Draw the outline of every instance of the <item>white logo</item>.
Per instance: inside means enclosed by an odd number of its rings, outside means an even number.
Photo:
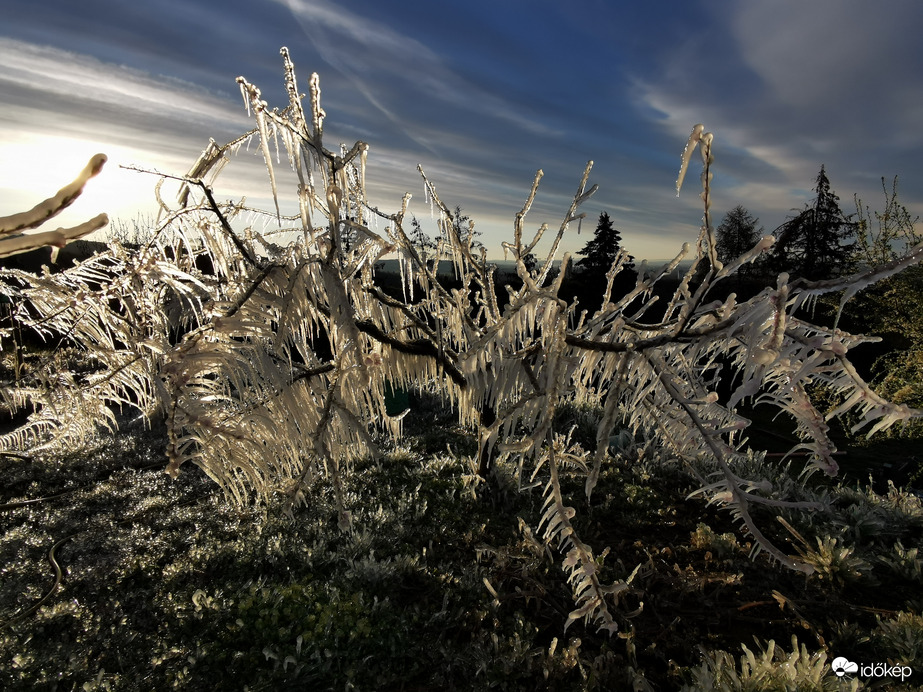
[[[903,681],[910,677],[913,671],[909,666],[892,666],[884,663],[860,664],[850,661],[844,657],[837,657],[832,661],[831,666],[832,671],[839,677],[857,674],[863,677],[871,677],[875,678],[888,677],[899,678]]]
[[[838,677],[842,677],[847,674],[854,674],[858,672],[859,668],[858,664],[850,661],[844,657],[838,657],[833,660],[831,666],[833,671]]]

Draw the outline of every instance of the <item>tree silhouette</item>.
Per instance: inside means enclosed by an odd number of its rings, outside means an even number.
[[[757,228],[758,219],[754,218],[747,209],[739,205],[726,214],[720,225],[716,228],[716,250],[719,259],[724,265],[737,258],[755,246],[759,241],[763,231],[762,227]],[[751,265],[745,263],[738,272],[742,274],[753,270]]]
[[[411,224],[412,230],[409,238],[413,247],[417,252],[421,260],[426,263],[436,256],[438,244],[425,232],[416,217],[412,215]]]
[[[451,215],[446,221],[450,223],[458,237],[461,244],[466,247],[471,251],[481,252],[484,246],[477,238],[482,235],[480,231],[475,230],[475,225],[471,217],[463,213],[460,206],[456,205]]]
[[[816,179],[816,196],[814,202],[798,214],[778,227],[775,232],[777,240],[772,260],[778,271],[788,271],[791,275],[813,280],[825,279],[841,275],[848,269],[853,244],[848,241],[855,235],[857,226],[839,207],[839,198],[831,189],[829,180],[823,165]]]
[[[576,253],[584,257],[576,262],[575,266],[579,268],[582,274],[600,278],[605,276],[611,267],[621,249],[621,233],[613,227],[611,219],[606,212],[601,212],[598,223],[594,233],[594,238],[588,242],[584,248]],[[633,258],[629,256],[623,267],[628,270],[633,268]]]

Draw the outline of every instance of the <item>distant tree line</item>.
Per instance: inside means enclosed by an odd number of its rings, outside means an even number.
[[[742,298],[756,294],[784,271],[793,279],[816,281],[836,278],[896,259],[923,239],[916,229],[919,221],[899,202],[896,177],[889,189],[882,177],[885,200],[883,212],[871,212],[855,197],[856,214],[844,213],[824,165],[815,178],[814,198],[770,233],[776,240],[771,251],[740,267],[731,281],[722,284],[727,292],[734,291]],[[923,268],[917,266],[863,290],[841,309],[836,298],[818,307],[822,321],[834,322],[849,330],[880,336],[882,341],[867,362],[880,392],[893,400],[916,407],[923,407]],[[606,211],[601,213],[593,237],[576,254],[582,258],[574,263],[573,275],[566,280],[561,292],[591,311],[599,307],[601,291],[609,282],[611,295],[619,296],[634,284],[636,276],[634,258],[622,247],[622,237]],[[753,214],[740,204],[729,210],[715,230],[717,260],[726,265],[753,248],[767,232]]]
[[[862,222],[842,211],[838,195],[832,190],[824,165],[816,177],[814,199],[772,232],[776,239],[773,249],[757,262],[743,266],[739,273],[742,278],[756,278],[786,272],[793,278],[820,280],[842,275],[856,267],[855,252]],[[607,212],[601,212],[593,238],[576,254],[581,257],[574,265],[575,274],[583,281],[602,281],[616,263],[618,272],[630,273],[634,268],[634,258],[623,250],[621,233],[614,226]],[[749,250],[758,243],[764,232],[757,219],[745,207],[738,205],[728,212],[716,230],[716,248],[718,259],[726,264]]]
[[[889,189],[883,177],[884,210],[872,212],[855,196],[856,214],[844,214],[823,165],[816,179],[814,200],[771,232],[777,238],[771,253],[738,271],[734,288],[756,292],[782,271],[793,277],[811,280],[831,279],[895,260],[923,240],[917,228],[920,218],[912,215],[899,201],[896,176]],[[923,406],[923,269],[917,265],[896,276],[867,287],[842,306],[836,300],[820,307],[820,313],[826,308],[828,319],[851,331],[872,334],[882,339],[872,352],[869,365],[876,388],[881,394],[896,402],[915,407]],[[716,231],[716,248],[719,261],[727,263],[753,247],[764,233],[759,221],[743,206],[738,205],[726,214]],[[916,436],[923,432],[919,423],[910,425],[909,431]]]
[[[750,277],[757,278],[786,272],[793,278],[821,280],[843,275],[855,266],[854,255],[859,223],[840,209],[839,198],[832,188],[823,165],[815,181],[815,197],[803,209],[776,228],[772,234],[776,239],[773,249],[762,261],[749,265],[740,274],[742,278]],[[716,231],[717,254],[720,261],[727,263],[752,248],[764,233],[757,220],[742,206],[738,205],[726,214]]]

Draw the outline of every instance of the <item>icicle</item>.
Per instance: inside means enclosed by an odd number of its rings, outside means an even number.
[[[410,301],[412,304],[414,297],[414,275],[412,270],[413,268],[408,257],[404,260],[407,262],[407,280],[409,291],[410,297]]]
[[[237,77],[237,81],[240,87],[241,94],[245,103],[248,118],[251,117],[251,108],[250,99],[247,87],[248,84],[243,76]]]
[[[681,167],[676,182],[677,197],[679,196],[685,175],[692,155],[699,142],[704,129],[704,125],[700,123],[694,126],[685,146],[682,156],[681,163]]]
[[[276,161],[277,165],[281,165],[281,160],[279,146],[279,126],[277,123],[273,123],[272,128],[272,137],[274,141],[275,150],[276,156]]]
[[[369,146],[363,143],[360,152],[360,159],[359,172],[360,176],[359,185],[359,202],[361,203],[366,201],[366,169]],[[359,214],[359,222],[362,223],[362,210],[360,205]]]
[[[279,208],[278,193],[275,175],[272,163],[268,140],[269,136],[269,132],[265,110],[267,106],[265,102],[259,100],[260,94],[259,90],[252,88],[251,94],[253,101],[253,107],[258,126],[262,151],[269,175],[270,183],[275,206],[277,218],[281,224],[281,214]]]
[[[400,253],[398,259],[400,275],[402,290],[404,294],[404,302],[407,303],[407,294],[405,274],[405,258],[403,253]]]

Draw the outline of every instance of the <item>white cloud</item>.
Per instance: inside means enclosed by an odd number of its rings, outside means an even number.
[[[730,23],[744,60],[772,91],[773,98],[785,104],[800,108],[823,107],[876,96],[857,92],[858,88],[873,88],[880,93],[901,87],[906,78],[919,82],[918,66],[907,65],[902,59],[907,28],[918,24],[920,18],[919,3],[891,2],[886,5],[850,0],[817,0],[807,3],[796,0],[782,0],[772,3],[740,3]]]
[[[87,56],[0,37],[0,90],[4,95],[4,106],[0,114],[0,187],[3,191],[1,214],[28,209],[71,180],[82,169],[89,157],[101,151],[110,158],[102,173],[88,184],[81,199],[52,222],[67,227],[104,210],[109,216],[129,219],[156,211],[153,191],[157,177],[120,169],[124,164],[176,174],[185,173],[207,143],[209,135],[245,131],[249,126],[243,106],[214,96],[193,85],[106,63]]]
[[[91,57],[47,46],[42,46],[0,37],[0,82],[37,91],[63,99],[88,99],[100,106],[112,107],[123,111],[157,115],[209,123],[246,120],[241,109],[236,112],[230,110],[226,101],[203,92],[202,87],[172,78],[156,77],[136,69],[108,64]]]
[[[390,26],[350,11],[341,5],[318,0],[275,0],[289,8],[324,60],[349,79],[361,96],[424,148],[433,151],[430,141],[418,139],[413,129],[405,126],[395,114],[389,104],[396,100],[425,96],[426,101],[434,98],[453,107],[510,123],[535,134],[553,135],[554,131],[536,119],[523,115],[521,108],[465,79],[450,68],[439,54],[412,36],[395,30]]]
[[[660,73],[635,76],[634,93],[638,108],[655,110],[660,126],[674,137],[685,136],[696,121],[715,133],[715,208],[729,208],[740,202],[759,215],[770,229],[807,198],[820,165],[825,163],[844,210],[849,211],[852,193],[878,201],[881,175],[901,174],[904,202],[912,208],[923,200],[923,180],[912,180],[919,169],[914,160],[923,154],[923,131],[918,124],[923,113],[923,74],[919,70],[922,52],[916,34],[923,12],[918,2],[897,1],[886,6],[849,0],[781,1],[772,3],[739,2],[709,4],[708,40],[693,41],[697,49],[678,44],[666,57]]]
[[[768,90],[763,100],[788,111],[817,143],[817,152],[823,154],[841,147],[854,151],[923,145],[923,136],[919,124],[923,109],[923,73],[918,69],[923,56],[916,31],[923,20],[923,7],[917,2],[897,1],[884,5],[848,0],[820,0],[809,3],[786,0],[776,3],[742,3],[729,24],[743,60]]]

